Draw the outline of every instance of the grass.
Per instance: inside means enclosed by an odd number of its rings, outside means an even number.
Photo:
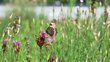
[[[110,33],[109,28],[110,30],[109,24],[103,24],[104,22],[102,18],[98,18],[100,19],[98,20],[95,19],[95,22],[93,22],[94,18],[87,18],[89,19],[81,20],[83,19],[78,19],[78,23],[77,24],[74,20],[68,19],[64,21],[58,21],[57,23],[57,27],[58,33],[55,37],[53,43],[48,47],[47,48],[44,44],[42,51],[42,62],[46,62],[50,55],[54,53],[56,56],[56,62],[110,62],[109,57],[110,59],[110,51],[109,46],[110,48],[110,43],[109,36],[110,38]],[[3,43],[2,35],[0,38],[1,39],[0,46],[0,61],[3,62],[14,62],[14,57],[18,59],[15,62],[26,62],[26,41],[28,40],[25,40],[26,36],[29,40],[27,41],[29,41],[30,49],[29,48],[31,58],[31,62],[39,62],[40,58],[40,49],[38,45],[36,43],[36,39],[35,35],[38,35],[41,28],[45,30],[48,26],[50,22],[49,21],[45,21],[45,19],[35,19],[34,22],[30,20],[26,19],[27,20],[23,19],[24,20],[20,19],[22,20],[21,23],[20,32],[16,35],[14,36],[14,40],[17,40],[21,42],[20,51],[18,55],[17,53],[17,57],[16,56],[13,51],[13,45],[12,43],[13,39],[11,38],[9,43],[8,44],[8,49],[4,55],[3,56],[2,49],[2,41]],[[9,22],[8,19],[5,19],[1,22],[0,27],[1,25],[0,32],[1,32],[0,34],[1,36],[3,32],[3,29],[5,29]]]

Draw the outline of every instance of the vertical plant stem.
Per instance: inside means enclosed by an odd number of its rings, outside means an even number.
[[[79,34],[80,32],[78,27],[77,32],[77,38],[79,38]]]
[[[53,7],[53,20],[54,18],[54,11],[55,13],[54,5]]]
[[[17,60],[17,55],[15,53],[14,56],[15,54],[13,62],[16,62]]]
[[[42,62],[42,47],[40,47],[40,62]]]

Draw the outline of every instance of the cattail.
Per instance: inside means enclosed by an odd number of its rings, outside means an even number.
[[[5,53],[7,48],[7,44],[9,41],[9,39],[7,38],[5,39],[4,40],[2,45],[3,53]]]
[[[18,52],[19,54],[20,48],[21,43],[17,41],[16,42],[15,41],[13,45],[14,47],[14,51],[17,55]]]

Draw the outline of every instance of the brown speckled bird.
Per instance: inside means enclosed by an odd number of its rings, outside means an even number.
[[[51,36],[53,37],[53,36],[57,34],[56,21],[54,18],[53,20],[50,24],[48,28],[46,29],[46,33]]]

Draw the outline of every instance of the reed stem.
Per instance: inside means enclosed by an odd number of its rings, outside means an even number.
[[[42,47],[40,47],[40,62],[42,62]]]

